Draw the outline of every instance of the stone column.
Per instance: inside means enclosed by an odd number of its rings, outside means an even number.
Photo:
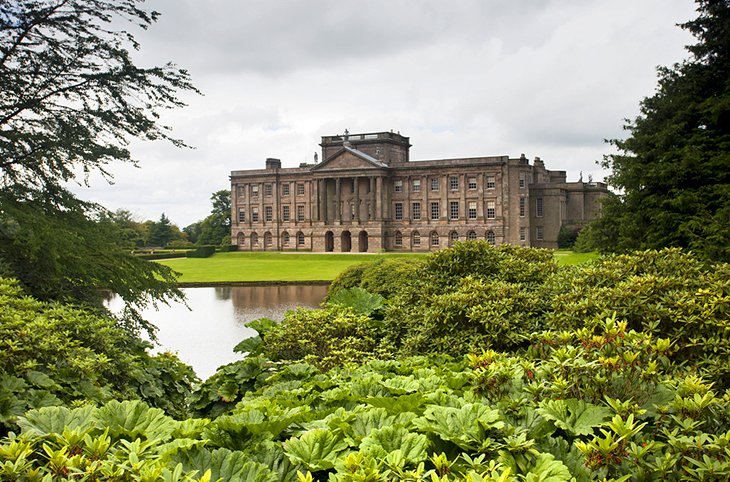
[[[359,189],[359,178],[355,176],[354,181],[354,187],[355,219],[357,225],[361,224],[360,202]]]
[[[336,178],[335,181],[335,217],[334,217],[336,224],[340,224],[342,220],[341,215],[342,212],[341,207],[341,178]]]
[[[373,176],[369,176],[369,183],[370,205],[368,215],[368,221],[374,220],[375,216],[375,207],[376,203],[375,192],[375,179]]]
[[[382,221],[383,217],[383,177],[378,177],[374,180],[376,180],[375,211],[375,221]]]

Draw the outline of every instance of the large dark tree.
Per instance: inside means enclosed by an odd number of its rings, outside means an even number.
[[[229,190],[224,189],[214,192],[211,196],[212,207],[211,214],[199,223],[189,226],[191,232],[195,232],[196,236],[196,244],[207,245],[215,245],[230,244],[229,240],[231,225],[231,196]]]
[[[135,163],[128,147],[130,139],[165,140],[181,145],[158,120],[161,110],[183,105],[177,94],[182,90],[194,90],[187,73],[170,64],[160,67],[141,68],[133,62],[129,50],[139,48],[128,28],[148,28],[158,15],[142,8],[143,0],[0,0],[0,269],[19,278],[30,292],[43,299],[61,299],[86,302],[98,298],[98,287],[111,288],[132,305],[182,294],[173,286],[174,277],[167,268],[133,258],[114,241],[118,236],[101,207],[79,200],[66,189],[68,181],[85,180],[90,173],[99,172],[107,176],[106,166],[115,162]]]
[[[642,101],[640,115],[624,127],[630,134],[625,140],[611,140],[620,153],[605,158],[604,166],[612,170],[608,182],[620,190],[621,195],[608,201],[599,220],[591,226],[590,233],[600,248],[614,251],[672,246],[689,248],[710,259],[730,261],[730,1],[698,0],[698,18],[680,26],[697,37],[697,43],[688,47],[691,57],[684,62],[659,70],[659,84],[656,94]]]

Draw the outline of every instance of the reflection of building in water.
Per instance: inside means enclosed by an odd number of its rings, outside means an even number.
[[[318,307],[323,300],[327,290],[327,285],[278,285],[256,286],[235,286],[229,287],[232,301],[235,310],[249,310],[253,308],[267,309],[273,306],[289,306],[293,309],[299,306],[308,307]]]
[[[231,298],[231,286],[215,286],[214,289],[216,299],[221,300],[230,300]]]
[[[440,249],[458,240],[485,239],[492,244],[506,243],[556,249],[560,227],[578,227],[597,216],[600,199],[609,194],[604,183],[567,182],[565,171],[549,171],[539,157],[530,162],[524,154],[517,158],[502,156],[411,161],[409,155],[410,139],[393,132],[323,136],[321,162],[301,164],[298,168],[282,168],[280,159],[267,159],[264,169],[231,171],[232,219],[231,240],[241,250],[297,250],[323,252],[427,251]]]

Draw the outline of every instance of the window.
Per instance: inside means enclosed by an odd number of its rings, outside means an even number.
[[[252,233],[251,236],[251,246],[258,246],[259,240],[257,233]]]
[[[247,184],[243,184],[238,186],[238,192],[239,196],[245,196]]]
[[[543,198],[539,197],[540,198],[536,198],[536,216],[539,217],[543,217]]]
[[[287,233],[289,232],[283,232],[282,235],[282,243],[284,246],[288,246],[290,241],[290,235]]]
[[[257,184],[252,184],[251,187],[251,196],[253,197],[257,197],[259,192],[259,185]]]
[[[525,199],[523,196],[519,201],[519,215],[520,217],[524,217],[525,215]]]
[[[239,232],[237,236],[237,244],[241,246],[245,245],[245,236],[243,232]]]
[[[238,221],[241,222],[245,222],[246,218],[246,212],[244,209],[240,209],[238,213]]]
[[[267,222],[271,222],[273,217],[273,210],[272,206],[265,206],[265,221]]]
[[[421,237],[419,232],[417,231],[412,234],[412,245],[415,246],[420,246],[421,244]]]
[[[431,191],[436,192],[440,191],[439,190],[439,180],[436,178],[432,178],[430,181],[431,187]]]
[[[252,210],[251,218],[252,222],[258,222],[259,220],[259,208],[257,207],[253,207]]]
[[[403,239],[402,234],[400,231],[396,231],[395,234],[394,238],[394,242],[395,246],[402,246],[403,242]]]
[[[419,202],[413,202],[412,205],[412,219],[415,220],[420,220],[421,218],[421,203]]]
[[[440,246],[439,245],[439,237],[437,232],[432,232],[430,236],[431,246],[436,247]]]
[[[290,207],[289,205],[285,205],[283,206],[282,207],[282,220],[285,221],[290,221],[291,214],[290,213]]]
[[[496,183],[495,176],[491,175],[487,175],[486,178],[486,188],[489,189],[493,189],[496,187]]]
[[[305,238],[304,233],[300,232],[297,235],[297,244],[301,246],[305,244]]]
[[[298,183],[297,186],[297,195],[304,195],[305,191],[305,188],[303,183]]]
[[[467,233],[467,239],[470,240],[475,240],[477,239],[477,235],[475,231],[472,230]]]
[[[468,205],[468,219],[473,220],[477,219],[477,202],[475,201],[470,201]]]
[[[264,185],[264,188],[265,196],[272,196],[272,192],[273,192],[271,184],[268,183]]]
[[[397,202],[399,203],[395,203],[394,208],[394,212],[395,220],[402,220],[403,218],[403,203]]]
[[[449,207],[450,219],[453,220],[457,220],[459,217],[459,202],[457,201],[452,201],[449,203]]]
[[[282,186],[282,195],[287,196],[291,195],[290,194],[290,187],[289,183],[283,183]]]
[[[476,190],[477,188],[477,178],[475,177],[469,177],[468,180],[468,189],[471,190]]]
[[[459,238],[458,234],[456,231],[452,231],[449,235],[449,246],[452,246]]]
[[[487,219],[495,219],[496,216],[495,201],[487,201]]]
[[[431,202],[430,207],[430,216],[431,220],[438,220],[439,218],[439,202]]]
[[[524,172],[520,172],[519,175],[519,188],[521,189],[525,188],[526,184],[526,173]]]
[[[352,178],[350,181],[350,192],[353,193],[355,192],[356,181],[355,178]]]
[[[525,241],[526,239],[526,228],[524,227],[520,227],[519,234],[519,240],[521,241]]]
[[[537,226],[536,229],[536,239],[540,241],[542,241],[544,238],[544,231],[543,226]]]
[[[394,183],[394,192],[402,192],[403,190],[403,181],[401,180],[395,180]]]
[[[356,210],[354,202],[349,204],[350,208],[350,220],[355,220],[355,212]]]
[[[457,176],[451,176],[449,179],[449,186],[451,191],[457,191],[459,188],[459,180]]]
[[[488,231],[486,235],[487,242],[491,245],[493,246],[496,244],[496,240],[495,233],[492,231]]]
[[[266,232],[264,235],[264,244],[265,248],[268,247],[270,247],[272,244],[272,236],[270,232]]]
[[[421,186],[421,180],[419,179],[416,179],[412,180],[412,191],[416,193],[420,192]]]
[[[305,206],[303,205],[297,205],[297,221],[302,222],[300,221],[304,221],[305,217]]]

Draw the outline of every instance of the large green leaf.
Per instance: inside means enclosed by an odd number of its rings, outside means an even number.
[[[405,428],[401,427],[389,426],[373,430],[368,436],[363,438],[359,448],[366,454],[378,458],[383,458],[389,453],[399,449],[407,462],[414,465],[426,460],[428,456],[427,450],[428,444],[428,439],[424,434],[412,433]]]
[[[26,415],[18,420],[18,424],[21,428],[22,432],[31,436],[43,436],[54,433],[63,433],[64,429],[84,431],[93,426],[94,422],[96,409],[89,405],[73,409],[58,406],[50,407],[45,407],[27,412]]]
[[[313,472],[323,470],[327,470],[333,468],[339,455],[348,448],[348,444],[343,440],[328,430],[320,429],[315,429],[304,433],[300,438],[292,438],[284,443],[284,449],[286,454],[293,463],[301,463],[309,470]]]
[[[612,413],[608,408],[598,406],[575,399],[568,399],[566,400],[549,400],[543,401],[537,409],[537,412],[545,418],[554,422],[556,426],[564,430],[569,434],[573,436],[586,435],[593,433],[594,428],[601,426],[607,417]]]
[[[537,458],[535,465],[530,469],[525,478],[525,482],[567,482],[571,480],[572,476],[569,470],[562,462],[558,460],[551,454],[541,453]]]
[[[373,294],[364,289],[357,287],[349,289],[342,289],[329,298],[328,304],[348,307],[352,309],[355,313],[368,316],[374,312],[383,308],[384,298],[378,294]]]
[[[251,460],[248,456],[240,452],[230,450],[222,448],[213,451],[211,454],[210,468],[211,472],[211,480],[222,480],[228,482],[277,482],[279,478],[274,472],[262,464]],[[201,473],[205,471],[201,469]]]
[[[165,414],[161,409],[151,408],[141,401],[120,401],[112,400],[97,410],[97,419],[100,426],[108,429],[111,436],[133,439],[140,437],[150,440],[165,440],[169,438],[177,427],[177,423]]]
[[[468,403],[460,407],[428,406],[425,411],[424,416],[416,419],[413,422],[421,431],[433,433],[444,440],[451,441],[464,450],[484,450],[493,442],[488,436],[488,431],[494,429],[501,429],[504,425],[497,410],[493,410],[480,403]]]

